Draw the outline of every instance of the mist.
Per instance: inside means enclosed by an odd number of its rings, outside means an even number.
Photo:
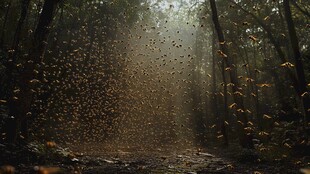
[[[113,173],[122,171],[120,164],[125,164],[126,172],[130,160],[152,161],[150,163],[167,165],[161,171],[177,169],[180,161],[185,161],[185,168],[171,172],[208,172],[212,171],[239,172],[246,168],[269,173],[269,169],[263,169],[263,163],[270,163],[270,169],[280,161],[296,170],[309,167],[308,151],[309,147],[309,117],[310,108],[309,81],[310,76],[309,69],[309,3],[304,1],[293,2],[288,0],[263,2],[224,0],[196,1],[182,0],[93,0],[89,1],[75,0],[14,1],[6,0],[0,8],[0,50],[0,125],[1,137],[0,146],[4,148],[2,162],[4,167],[0,172],[8,170],[7,166],[23,171],[22,164],[35,163],[39,166],[47,166],[60,158],[75,162],[80,160],[85,172],[104,165],[89,165],[86,163],[101,157],[105,163],[115,165],[116,170],[107,172]],[[256,167],[242,162],[249,161],[261,164]],[[205,160],[216,167],[210,169],[203,161]],[[25,160],[19,152],[17,148],[24,149]],[[151,173],[160,169],[144,167]],[[133,167],[133,171],[140,171],[140,165]],[[229,167],[235,164],[242,167]],[[45,161],[39,165],[36,161]],[[213,161],[222,161],[222,165]],[[198,165],[192,168],[192,163]]]

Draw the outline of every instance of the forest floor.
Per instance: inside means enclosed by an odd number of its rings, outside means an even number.
[[[53,171],[56,167],[56,172],[44,172],[50,174],[114,174],[147,174],[151,173],[158,174],[228,174],[274,174],[272,173],[291,174],[300,173],[300,169],[306,167],[301,164],[297,164],[294,162],[272,162],[264,161],[258,162],[257,159],[249,154],[245,154],[247,158],[240,160],[240,156],[234,156],[238,152],[233,152],[232,149],[215,148],[201,149],[197,148],[187,149],[173,149],[175,148],[167,149],[156,148],[145,150],[147,149],[122,148],[118,148],[114,151],[96,147],[85,146],[78,152],[76,148],[73,156],[72,156],[65,161],[57,158],[54,158],[48,166],[45,162],[44,167],[51,167],[51,170],[47,169],[47,171]],[[17,173],[30,174],[41,173],[34,171],[35,166],[43,166],[39,164],[33,163],[28,165],[20,164],[19,166],[15,166]],[[87,151],[84,149],[90,149]]]
[[[216,149],[169,149],[154,148],[151,150],[142,150],[120,149],[115,152],[100,151],[93,151],[82,156],[80,165],[82,173],[89,174],[109,173],[132,174],[146,173],[163,174],[174,174],[178,173],[183,174],[257,174],[270,174],[274,173],[289,174],[300,173],[301,166],[293,163],[285,162],[258,162],[251,155],[247,154],[247,158],[240,161],[240,155],[238,158],[233,155],[232,149],[228,149],[224,150],[215,148]]]

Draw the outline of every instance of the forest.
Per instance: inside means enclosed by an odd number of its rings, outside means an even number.
[[[1,0],[0,8],[0,174],[115,174],[149,174],[270,174],[310,174],[310,7],[310,0]]]

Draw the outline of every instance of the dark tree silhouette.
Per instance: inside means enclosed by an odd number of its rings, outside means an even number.
[[[10,118],[6,126],[6,141],[10,143],[15,143],[20,142],[23,138],[27,138],[27,118],[31,114],[30,111],[31,105],[34,99],[34,91],[38,82],[37,75],[36,71],[40,71],[40,65],[41,67],[44,55],[48,37],[55,12],[57,5],[61,0],[45,0],[38,24],[35,31],[31,50],[30,50],[25,63],[24,68],[21,73],[19,77],[16,79],[17,83],[17,87],[21,91],[15,96],[13,91],[10,101],[9,106],[9,114]]]
[[[235,84],[232,86],[232,90],[234,94],[233,97],[238,109],[241,109],[237,116],[238,122],[238,129],[239,135],[240,145],[245,148],[253,148],[252,137],[244,129],[247,125],[248,120],[247,117],[246,113],[244,112],[245,108],[244,109],[243,99],[238,93],[242,92],[242,88],[239,84],[236,72],[236,68],[233,61],[231,55],[230,57],[229,51],[227,47],[222,29],[218,19],[218,14],[216,5],[215,0],[210,0],[210,4],[212,12],[212,18],[214,25],[215,29],[217,33],[219,44],[220,49],[219,52],[221,55],[226,64],[226,66],[230,68],[230,79],[232,84]]]

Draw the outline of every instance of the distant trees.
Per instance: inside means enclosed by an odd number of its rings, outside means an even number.
[[[218,56],[222,59],[224,63],[222,83],[224,87],[221,91],[224,98],[227,86],[233,87],[228,90],[228,103],[233,99],[234,103],[227,105],[226,100],[219,102],[230,109],[228,118],[219,116],[222,121],[230,121],[235,120],[244,126],[236,132],[243,132],[243,135],[249,135],[248,143],[240,143],[244,147],[251,147],[251,135],[259,137],[269,136],[271,129],[270,124],[277,123],[277,121],[299,120],[301,115],[305,116],[304,123],[308,124],[309,110],[308,80],[305,74],[310,69],[305,69],[305,60],[302,59],[301,44],[304,52],[309,49],[309,45],[304,42],[298,41],[298,37],[302,36],[307,33],[303,28],[300,21],[307,21],[307,4],[301,9],[297,2],[285,1],[275,1],[264,4],[261,2],[248,2],[243,1],[210,1],[210,5],[204,4],[207,9],[210,8],[215,31],[217,32],[218,42]],[[294,24],[294,16],[299,16],[301,19],[295,19],[298,23],[298,28]],[[225,73],[229,74],[230,83],[225,82]],[[266,93],[270,93],[273,89],[277,95],[266,96]],[[213,80],[212,85],[214,87],[218,80]],[[232,127],[241,125],[237,124],[230,124]],[[284,42],[291,43],[289,48]],[[220,23],[221,19],[226,22]],[[224,131],[222,131],[223,136],[225,137]],[[216,93],[214,89],[211,93]],[[224,3],[229,2],[228,6]],[[217,14],[219,8],[220,13]],[[296,32],[297,29],[301,33]],[[242,137],[241,133],[238,137]]]
[[[292,51],[294,55],[296,75],[290,68],[286,69],[286,72],[291,81],[298,96],[299,99],[302,94],[308,93],[306,89],[307,84],[305,78],[303,65],[301,58],[295,58],[300,56],[299,47],[298,39],[296,33],[294,29],[294,25],[289,4],[289,1],[283,1],[283,6],[285,17],[286,22],[288,26],[288,32],[282,31],[289,34],[290,42],[292,47]],[[229,0],[235,5],[245,13],[251,16],[264,30],[267,34],[268,38],[273,45],[278,55],[279,59],[284,64],[292,59],[287,57],[292,54],[290,48],[287,54],[282,50],[281,45],[281,41],[277,40],[278,39],[276,35],[272,30],[270,26],[265,22],[253,13],[245,9],[239,4],[234,1]],[[308,96],[303,95],[302,99],[304,107],[304,114],[307,115],[306,117],[308,121],[309,113],[308,108],[309,108],[308,104],[309,102]],[[281,12],[279,12],[280,18],[281,16]],[[279,22],[285,22],[281,21]],[[277,7],[280,8],[282,7]]]

